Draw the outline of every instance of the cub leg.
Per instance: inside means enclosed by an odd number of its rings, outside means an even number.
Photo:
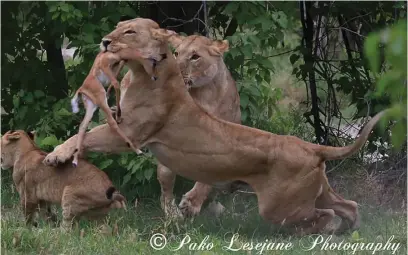
[[[30,225],[37,226],[36,222],[34,222],[34,215],[36,211],[38,204],[34,202],[25,202],[25,201],[23,198],[20,203],[24,213],[25,221],[26,225]]]
[[[81,215],[92,207],[89,198],[88,200],[89,192],[85,193],[84,191],[78,190],[80,188],[71,186],[66,186],[64,189],[61,201],[62,213],[63,220],[61,224],[61,230],[64,232],[71,231],[74,219],[78,220]]]
[[[41,202],[39,205],[39,211],[40,217],[50,223],[55,224],[57,221],[57,215],[52,212],[51,208],[51,204],[49,204],[45,202]]]

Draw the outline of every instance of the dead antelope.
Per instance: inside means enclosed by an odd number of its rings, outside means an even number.
[[[99,53],[95,59],[94,63],[88,75],[81,86],[76,92],[71,102],[73,112],[76,113],[79,111],[78,104],[78,98],[79,94],[82,94],[82,100],[86,110],[85,116],[79,128],[78,137],[76,148],[76,152],[72,163],[76,166],[78,163],[78,158],[81,153],[82,145],[86,130],[93,115],[96,109],[99,107],[104,111],[109,126],[116,131],[123,140],[138,154],[142,153],[120,129],[118,125],[121,121],[120,96],[120,90],[119,83],[116,78],[124,65],[124,61],[111,53]],[[116,98],[116,122],[113,117],[107,101],[107,94],[104,88],[110,83],[112,83],[115,90]]]

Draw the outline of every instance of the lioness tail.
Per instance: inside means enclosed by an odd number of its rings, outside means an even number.
[[[354,144],[348,146],[342,147],[321,146],[319,145],[315,147],[316,153],[324,159],[322,160],[329,160],[342,159],[347,157],[357,152],[364,145],[368,138],[368,137],[376,123],[380,120],[383,115],[385,114],[386,110],[383,110],[375,115],[366,125],[363,129],[360,135],[354,143]]]

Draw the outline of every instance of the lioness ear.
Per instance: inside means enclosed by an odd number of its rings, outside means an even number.
[[[210,54],[215,56],[219,56],[223,55],[227,50],[228,52],[229,46],[229,42],[226,40],[216,40],[215,42],[214,40],[209,48],[209,50]]]
[[[172,36],[169,39],[170,44],[175,48],[177,48],[182,42],[185,38],[185,36],[181,36],[181,35],[176,34]]]
[[[165,41],[169,39],[171,36],[176,35],[176,33],[175,31],[159,28],[160,29],[152,28],[150,30],[153,37],[153,38],[157,39],[161,41]]]
[[[123,20],[118,22],[116,26],[116,28],[120,27],[121,26],[137,20],[137,18],[135,18],[133,19]]]
[[[35,140],[35,131],[31,131],[27,133],[31,140]]]
[[[21,136],[20,135],[18,132],[13,132],[15,133],[11,133],[7,135],[7,140],[10,140],[11,141],[20,139]]]

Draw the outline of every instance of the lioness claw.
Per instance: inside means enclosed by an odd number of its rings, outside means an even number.
[[[193,206],[193,205],[190,199],[186,198],[183,198],[179,205],[179,208],[183,216],[187,218],[188,217],[193,217],[197,215],[200,212],[201,208],[200,206]]]
[[[60,155],[54,155],[59,152],[55,151],[59,148],[57,147],[56,147],[53,152],[49,153],[45,158],[43,161],[43,164],[50,166],[58,166],[58,165],[66,162],[66,159]]]

